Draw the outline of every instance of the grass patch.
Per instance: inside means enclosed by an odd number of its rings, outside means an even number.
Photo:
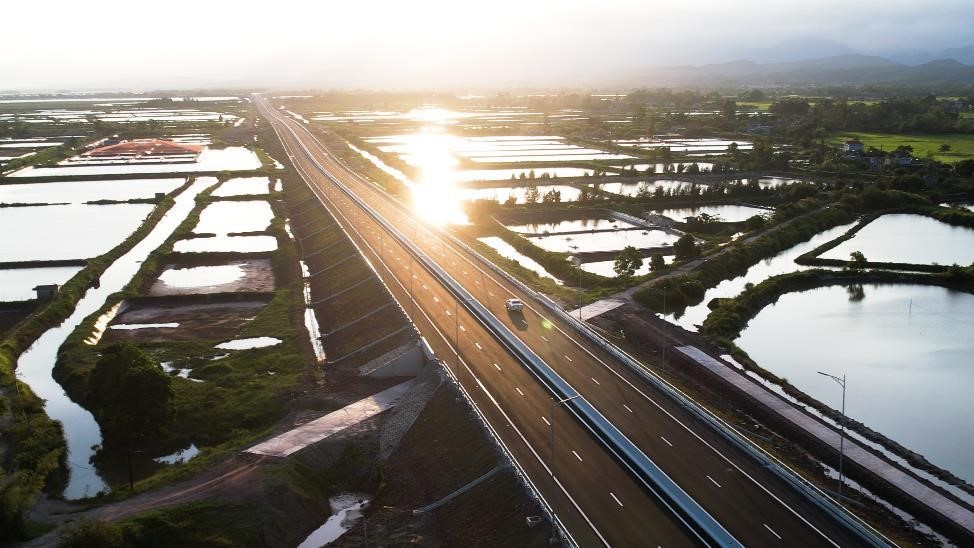
[[[866,148],[873,147],[890,152],[900,146],[907,145],[912,146],[914,157],[925,158],[930,156],[939,162],[952,163],[968,159],[974,159],[974,135],[966,134],[933,134],[929,135],[915,134],[896,134],[848,132],[834,135],[830,138],[830,142],[837,145],[844,143],[847,139],[858,138],[863,142]],[[949,152],[940,152],[939,148],[943,143],[950,146]]]

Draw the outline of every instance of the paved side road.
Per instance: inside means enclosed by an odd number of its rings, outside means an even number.
[[[736,387],[806,432],[810,435],[832,447],[838,452],[840,445],[840,433],[797,409],[788,402],[741,375],[729,366],[719,361],[693,346],[683,346],[676,349],[700,365]],[[919,481],[912,476],[876,456],[846,436],[844,443],[845,458],[869,470],[967,530],[974,534],[974,513]]]

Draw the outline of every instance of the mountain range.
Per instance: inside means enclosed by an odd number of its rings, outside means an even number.
[[[768,58],[757,51],[751,59],[695,66],[654,67],[645,69],[634,79],[630,76],[630,84],[637,85],[701,86],[796,85],[822,86],[829,85],[911,84],[922,83],[926,85],[974,85],[974,45],[929,54],[920,52],[906,52],[890,57],[849,53],[842,53],[809,59],[772,62],[759,62],[752,59]],[[819,51],[842,51],[839,47],[815,48]]]

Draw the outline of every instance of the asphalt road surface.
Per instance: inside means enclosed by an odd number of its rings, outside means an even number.
[[[452,243],[436,228],[425,225],[415,213],[345,167],[304,126],[258,99],[261,112],[277,131],[295,167],[374,267],[436,353],[454,373],[546,501],[550,504],[575,542],[582,546],[668,546],[701,545],[701,540],[597,441],[508,350],[453,298],[452,294],[320,170],[326,170],[414,243],[540,356],[745,546],[857,546],[863,541],[676,403],[574,330],[570,324],[546,313],[516,286],[490,269],[481,258]],[[522,313],[509,313],[503,303],[514,296],[528,303]]]

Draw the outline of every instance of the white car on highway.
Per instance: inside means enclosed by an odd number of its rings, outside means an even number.
[[[524,306],[524,302],[519,299],[513,298],[515,299],[510,299],[506,300],[505,304],[507,311],[519,311],[523,310]]]

